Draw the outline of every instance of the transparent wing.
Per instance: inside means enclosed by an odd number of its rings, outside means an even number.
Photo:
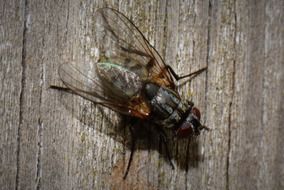
[[[135,85],[141,83],[138,76],[134,79],[137,81],[131,81],[131,77],[125,76],[121,79],[127,79],[129,83],[120,83],[123,85],[128,85],[129,90],[134,89],[132,95],[126,94],[124,90],[128,87],[122,88],[118,88],[110,81],[106,78],[101,78],[97,71],[97,63],[93,65],[91,64],[81,64],[69,63],[67,64],[62,64],[59,69],[59,75],[65,86],[75,93],[82,97],[95,103],[109,108],[115,111],[119,112],[123,114],[135,116],[141,118],[147,118],[150,112],[148,105],[144,102],[142,97],[138,93],[139,89],[132,87]],[[119,76],[118,81],[120,80],[121,76],[117,75],[111,71],[107,74],[110,76]]]
[[[171,76],[163,60],[156,50],[154,49],[143,35],[139,29],[124,15],[116,10],[109,8],[102,8],[97,11],[95,17],[95,31],[101,54],[107,57],[114,57],[119,56],[128,57],[133,60],[135,60],[148,69],[148,80],[154,81],[158,83],[162,86],[165,86],[170,88],[175,89],[175,85]]]

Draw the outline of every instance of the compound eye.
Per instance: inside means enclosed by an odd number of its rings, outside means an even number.
[[[196,116],[198,119],[199,121],[201,117],[201,114],[198,108],[194,107],[193,106],[191,113],[192,111],[192,114]]]
[[[176,132],[176,135],[180,138],[185,138],[191,136],[193,133],[193,129],[191,124],[187,122],[186,122],[182,124],[181,127],[178,128]]]

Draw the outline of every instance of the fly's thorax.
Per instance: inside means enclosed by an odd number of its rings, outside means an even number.
[[[171,90],[153,83],[147,83],[144,88],[145,90],[145,96],[150,105],[153,117],[154,122],[165,127],[170,128],[174,126],[179,122],[187,108],[186,104],[182,101],[181,100],[178,94]]]
[[[142,86],[142,82],[140,76],[129,68],[124,67],[122,62],[118,62],[123,60],[106,60],[100,62],[96,64],[97,68],[97,72],[100,79],[105,89],[106,90],[110,91],[116,94],[123,94],[127,96],[127,97],[131,97],[138,93],[141,90]]]

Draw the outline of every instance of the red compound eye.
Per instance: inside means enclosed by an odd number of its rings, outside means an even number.
[[[177,132],[176,130],[176,135],[180,138],[186,138],[192,135],[193,134],[193,130],[191,124],[187,122],[186,122],[182,124],[180,128],[178,128]]]
[[[193,107],[191,112],[200,120],[201,116],[201,114],[198,108],[194,107]]]

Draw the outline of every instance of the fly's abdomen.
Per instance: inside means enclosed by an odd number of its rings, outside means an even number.
[[[145,86],[145,91],[146,97],[151,107],[151,110],[157,124],[159,124],[169,128],[174,126],[181,118],[186,109],[186,108],[178,95],[169,89],[162,87],[152,83],[147,83]]]

